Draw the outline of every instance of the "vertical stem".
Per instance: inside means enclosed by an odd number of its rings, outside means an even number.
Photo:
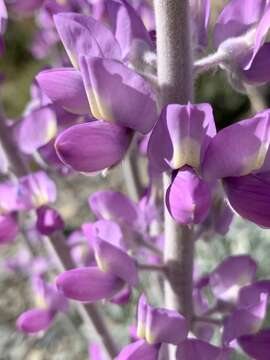
[[[191,38],[190,31],[189,0],[154,0],[155,10],[157,38],[157,55],[158,77],[160,91],[159,104],[160,108],[170,103],[176,103],[185,104],[193,99],[192,59]],[[184,314],[190,323],[193,314],[192,297],[192,285],[194,246],[192,231],[188,227],[179,225],[172,219],[165,206],[165,211],[164,215],[165,219],[165,239],[164,260],[165,264],[168,268],[168,273],[169,281],[165,281],[165,303],[166,307],[175,309]],[[171,174],[164,174],[164,194],[171,182]]]
[[[9,161],[9,167],[18,178],[29,174],[29,170],[20,153],[12,136],[11,129],[6,124],[0,109],[0,143],[1,143]],[[102,316],[95,305],[77,303],[78,310],[83,320],[87,323],[92,323],[101,338],[105,348],[112,359],[116,356],[118,352],[112,336],[110,334]],[[51,252],[53,252],[61,270],[72,269],[74,266],[62,233],[59,232],[54,234],[50,238],[46,236],[47,246]]]

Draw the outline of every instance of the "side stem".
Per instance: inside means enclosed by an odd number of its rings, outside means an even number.
[[[193,99],[193,81],[192,56],[190,28],[189,0],[155,0],[154,4],[156,20],[157,44],[157,62],[159,89],[159,109],[170,103],[176,103],[185,104]],[[164,218],[165,236],[164,263],[168,268],[169,281],[165,281],[165,303],[166,307],[176,309],[186,316],[187,320],[191,322],[193,312],[192,299],[192,283],[194,248],[193,235],[191,230],[187,227],[179,225],[172,219],[165,206]],[[164,193],[166,193],[167,189],[171,182],[171,174],[164,174]]]

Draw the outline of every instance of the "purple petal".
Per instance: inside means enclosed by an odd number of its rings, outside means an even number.
[[[102,22],[98,21],[91,17],[74,13],[61,13],[54,16],[55,25],[67,52],[70,57],[71,61],[75,67],[78,65],[78,55],[84,55],[94,57],[96,56],[101,57],[121,60],[121,50],[119,45],[110,29],[103,25]]]
[[[105,240],[115,246],[121,249],[124,249],[123,234],[121,228],[116,222],[109,220],[99,220],[92,224],[93,228],[93,236]]]
[[[159,347],[147,344],[144,340],[139,340],[137,341],[132,343],[123,348],[119,355],[117,356],[115,360],[140,360],[138,359],[147,360],[158,360]]]
[[[106,359],[103,353],[101,346],[97,345],[99,344],[91,343],[89,347],[88,346],[89,360],[104,360]]]
[[[137,317],[137,335],[142,338],[144,338],[150,344],[168,343],[177,345],[184,340],[187,336],[188,331],[186,319],[176,311],[167,309],[159,308],[155,308],[149,305],[145,296],[143,294],[139,300],[138,304]]]
[[[234,215],[234,214],[231,208],[226,201],[222,200],[222,202],[219,208],[215,211],[217,211],[214,222],[214,228],[217,233],[221,235],[226,235],[230,228]]]
[[[127,304],[130,300],[131,299],[132,291],[130,287],[125,287],[117,294],[111,299],[110,298],[110,302],[114,304],[121,305]]]
[[[241,177],[227,178],[224,181],[225,190],[227,194],[230,204],[237,213],[244,218],[255,223],[260,226],[268,228],[270,227],[270,203],[268,197],[270,193],[270,178],[269,173],[264,173],[266,174],[249,175]]]
[[[166,204],[169,212],[176,221],[182,224],[197,224],[203,221],[206,217],[209,211],[211,202],[211,189],[209,184],[197,176],[194,170],[188,167],[185,167],[178,171],[166,193]]]
[[[80,72],[72,68],[60,68],[56,69],[53,69],[41,71],[36,77],[38,83],[42,90],[53,102],[55,104],[62,107],[68,111],[73,112],[71,113],[82,115],[90,113],[89,105],[82,78]]]
[[[254,25],[258,22],[263,14],[265,8],[266,0],[246,0],[243,7],[243,0],[231,0],[224,8],[219,17],[215,26],[214,33],[214,44],[216,48],[224,41],[229,38],[234,37],[240,36],[246,32]]]
[[[64,223],[62,218],[58,212],[54,209],[47,206],[43,206],[37,209],[37,218],[36,227],[40,234],[45,235],[49,235],[58,230],[60,230],[64,228]]]
[[[178,346],[176,355],[176,359],[179,360],[229,360],[229,350],[225,349],[219,348],[208,343],[200,340],[194,339],[188,339]]]
[[[208,0],[191,0],[190,4],[191,12],[191,17],[193,21],[192,23],[193,27],[193,41],[196,46],[198,50],[202,50],[202,48],[206,47],[208,43],[208,26],[210,15],[211,8],[210,5],[210,1]]]
[[[243,76],[246,82],[250,84],[262,84],[269,81],[270,79],[270,75],[268,70],[270,65],[270,43],[268,42],[263,45],[257,53],[253,60],[251,65],[248,70],[243,70]]]
[[[16,237],[19,231],[19,227],[17,223],[16,216],[15,216],[11,214],[6,214],[8,215],[0,215],[0,245],[7,244],[13,241]]]
[[[47,176],[45,172],[39,170],[38,172],[22,177],[19,182],[19,187],[17,200],[21,207],[28,210],[28,209],[37,208],[48,203],[56,201],[56,187],[53,181]]]
[[[184,317],[176,311],[167,309],[157,308],[148,307],[146,322],[146,339],[149,344],[167,343],[176,345],[180,343],[187,337],[188,331],[187,323]]]
[[[208,147],[203,164],[203,174],[208,179],[215,179],[232,176],[242,176],[262,169],[265,171],[269,170],[270,164],[268,151],[270,139],[270,111],[266,110],[249,119],[241,121],[223,129],[213,138]]]
[[[149,34],[144,25],[142,21],[134,9],[127,1],[124,0],[108,1],[107,6],[108,14],[115,36],[119,43],[122,51],[123,57],[127,56],[130,50],[132,43],[135,39],[139,39],[145,42],[150,48],[154,47]]]
[[[245,66],[245,69],[249,69],[255,57],[263,43],[265,39],[270,26],[270,8],[269,4],[267,4],[263,15],[261,18],[256,30],[256,34],[254,48],[252,54],[252,55],[249,60]]]
[[[4,34],[4,31],[5,33],[8,17],[7,8],[6,8],[4,0],[0,0],[0,35]]]
[[[263,323],[266,314],[268,299],[268,293],[261,292],[256,302],[240,308],[240,307],[232,311],[232,312],[225,321],[223,333],[222,340],[225,345],[229,345],[231,341],[232,341],[243,335],[246,335],[256,333],[261,327]]]
[[[129,256],[126,252],[122,250],[118,247],[98,237],[93,237],[93,244],[95,253],[95,257],[98,265],[101,270],[105,272],[113,274],[126,282],[132,287],[138,286],[139,279],[135,260]]]
[[[86,267],[84,268],[73,269],[63,273],[58,276],[56,282],[57,286],[64,294],[68,298],[84,302],[95,302],[104,299],[108,299],[115,295],[122,287],[124,285],[123,281],[118,278],[114,275],[104,272],[100,270],[96,267]]]
[[[54,138],[57,132],[57,122],[55,113],[48,107],[45,107],[34,111],[29,114],[22,119],[16,132],[16,137],[20,148],[23,152],[27,154],[31,154],[37,150],[41,147],[47,144],[50,140]]]
[[[144,134],[151,130],[157,118],[157,114],[154,94],[149,83],[141,76],[134,71],[118,61],[98,58],[81,57],[80,62],[80,66],[92,114],[98,119],[102,120],[113,121],[120,125],[136,130]]]
[[[210,278],[210,285],[213,292],[216,297],[225,301],[236,300],[238,292],[241,287],[246,285],[250,283],[254,280],[256,275],[257,265],[251,257],[247,255],[240,255],[238,256],[231,256],[227,258],[211,273]]]
[[[55,146],[58,156],[64,164],[71,166],[74,170],[84,172],[96,172],[115,165],[122,160],[127,150],[130,143],[131,137],[130,131],[127,129],[112,123],[103,121],[94,121],[92,122],[76,125],[75,125],[62,132],[56,139]]]
[[[148,154],[151,166],[158,171],[165,171],[169,169],[178,169],[185,165],[189,165],[195,168],[199,169],[207,147],[211,138],[216,134],[215,125],[211,107],[207,104],[189,105],[183,105],[171,104],[164,108],[158,121],[153,130],[149,141],[148,150]]]
[[[25,333],[29,334],[33,334],[47,329],[51,324],[53,320],[54,316],[52,312],[50,310],[46,309],[31,309],[21,314],[17,320],[16,325],[17,329]]]
[[[68,301],[61,292],[57,289],[55,284],[49,284],[44,281],[40,276],[34,276],[32,279],[32,285],[34,293],[46,304],[47,308],[51,310],[54,314],[55,313],[59,311],[62,312],[66,312],[68,308]]]
[[[244,350],[246,354],[253,358],[257,360],[267,360],[269,359],[269,355],[270,333],[270,329],[266,329],[262,330],[256,334],[243,336],[238,339],[238,343],[243,350]]]
[[[94,214],[99,218],[109,220],[113,220],[117,222],[126,224],[131,225],[135,224],[138,217],[138,209],[135,203],[131,200],[125,195],[119,192],[107,190],[108,191],[99,191],[95,193],[89,197],[89,205]]]
[[[17,202],[18,186],[18,185],[8,181],[0,183],[0,202],[1,214],[3,214],[18,210],[19,207]]]
[[[16,1],[12,1],[11,5],[12,9],[13,10],[19,13],[25,14],[29,14],[38,9],[41,7],[44,1],[45,0],[26,0],[28,1],[14,0]]]

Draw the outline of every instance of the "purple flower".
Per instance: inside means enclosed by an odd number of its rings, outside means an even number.
[[[166,193],[166,203],[168,210],[173,218],[179,223],[184,224],[197,224],[202,222],[207,217],[211,202],[211,191],[208,183],[199,177],[192,168],[185,166],[178,171],[174,176],[171,184]]]
[[[252,221],[261,226],[268,227],[270,226],[268,206],[269,180],[269,149],[270,131],[269,124],[270,114],[269,110],[265,110],[252,118],[244,120],[223,129],[212,139],[209,145],[203,162],[202,169],[203,176],[208,180],[223,179],[224,188],[231,206],[242,216],[247,219]]]
[[[268,70],[269,64],[269,43],[264,43],[269,28],[270,10],[269,3],[265,0],[231,0],[224,8],[217,21],[214,31],[214,43],[217,48],[219,53],[223,53],[227,55],[227,59],[222,64],[225,69],[234,72],[243,77],[245,81],[252,83],[262,83],[269,80]]]
[[[38,307],[29,310],[21,314],[17,320],[16,325],[17,329],[28,334],[33,334],[42,331],[46,330],[52,323],[54,319],[58,312],[66,312],[68,307],[68,303],[66,298],[56,289],[54,285],[47,284],[40,278],[38,277],[33,279],[33,289],[36,295],[36,302]]]
[[[122,289],[125,284],[123,280],[117,277],[113,274],[102,271],[97,267],[81,267],[83,268],[73,269],[65,272],[59,275],[56,282],[58,287],[64,294],[68,298],[84,302],[95,302],[104,299],[109,299]]]
[[[186,165],[188,165],[199,171],[207,148],[210,141],[216,134],[216,129],[211,106],[207,104],[190,104],[186,105],[170,104],[164,108],[152,132],[148,146],[148,155],[150,164],[156,171],[160,172],[172,169],[177,170]]]
[[[20,207],[20,208],[28,210],[33,208],[37,208],[41,206],[45,205],[56,200],[56,188],[54,182],[47,176],[45,172],[41,171],[20,178],[18,188],[17,201]]]
[[[36,79],[39,85],[43,91],[52,101],[56,105],[60,106],[70,112],[81,115],[90,114],[90,110],[86,92],[84,88],[83,80],[81,75],[79,71],[73,68],[58,68],[54,69],[46,70],[40,72],[37,76]]]
[[[45,205],[40,207],[37,210],[37,218],[36,227],[40,234],[45,235],[50,235],[54,232],[58,230],[60,230],[64,228],[64,224],[63,220],[60,215],[56,210]]]
[[[22,118],[16,130],[16,137],[20,148],[23,152],[27,154],[31,154],[54,138],[57,132],[57,122],[55,114],[49,107],[44,107],[33,111],[29,114]]]
[[[82,56],[80,59],[80,69],[84,83],[90,106],[91,112],[95,118],[102,120],[111,121],[117,124],[137,131],[145,134],[151,130],[157,118],[157,114],[155,100],[155,95],[149,83],[140,75],[122,63],[116,60]]]
[[[115,165],[121,161],[125,154],[129,146],[131,139],[131,131],[116,124],[104,121],[90,121],[92,122],[75,125],[62,132],[57,138],[55,144],[56,151],[59,157],[64,164],[68,165],[77,171],[89,173],[96,172]]]
[[[145,341],[151,345],[156,344],[164,343],[168,343],[176,345],[182,342],[187,336],[188,331],[186,319],[176,311],[167,309],[159,308],[155,308],[148,304],[145,296],[143,294],[139,300],[138,304],[137,317],[137,336],[140,338],[145,339]]]
[[[220,264],[217,267],[210,275],[210,286],[213,293],[217,298],[226,301],[236,301],[240,288],[253,282],[255,279],[257,268],[257,264],[250,256],[246,255],[241,255],[237,256],[231,256],[227,258]]]

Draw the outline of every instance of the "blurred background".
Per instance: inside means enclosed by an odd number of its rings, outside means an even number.
[[[90,338],[95,339],[94,330],[83,329],[79,319],[75,312],[71,311],[70,317],[62,315],[44,336],[38,337],[28,337],[15,331],[15,321],[20,313],[33,305],[31,292],[26,276],[5,271],[1,266],[0,280],[0,360],[78,360],[87,358],[87,343],[84,335],[85,331],[90,332]],[[0,75],[1,79],[0,94],[4,110],[8,118],[19,119],[30,97],[29,88],[37,72],[47,65],[50,53],[46,59],[39,60],[33,56],[30,47],[36,32],[36,25],[33,17],[20,17],[12,18],[11,14],[5,36],[6,49],[0,60]],[[270,273],[270,241],[269,230],[264,230],[235,217],[229,233],[225,237],[219,236],[209,242],[205,241],[198,243],[197,252],[197,265],[203,271],[212,271],[218,263],[228,255],[248,253],[259,263],[259,276],[268,277]],[[90,221],[92,217],[87,205],[87,198],[93,192],[99,189],[112,189],[125,191],[121,173],[117,167],[111,171],[107,177],[87,177],[77,174],[67,177],[63,180],[56,176],[54,178],[58,186],[59,195],[56,206],[68,224],[66,230],[67,235],[78,227],[84,222]],[[222,128],[234,122],[249,116],[253,110],[248,95],[237,93],[229,84],[223,71],[206,73],[198,78],[195,85],[197,102],[209,102],[213,107],[218,128]],[[122,342],[127,338],[125,332],[134,314],[134,308],[130,305],[125,305],[121,310],[116,306],[112,306],[107,314],[116,337]],[[7,257],[14,255],[23,245],[23,240],[19,239],[14,245],[0,248],[0,264],[4,263]],[[270,103],[270,86],[264,86],[259,89],[260,99],[268,107]],[[212,4],[212,10],[211,25],[215,23],[216,16],[226,1],[220,1],[214,0]],[[102,307],[104,312],[108,311],[106,307]],[[240,356],[236,359],[246,359]]]

